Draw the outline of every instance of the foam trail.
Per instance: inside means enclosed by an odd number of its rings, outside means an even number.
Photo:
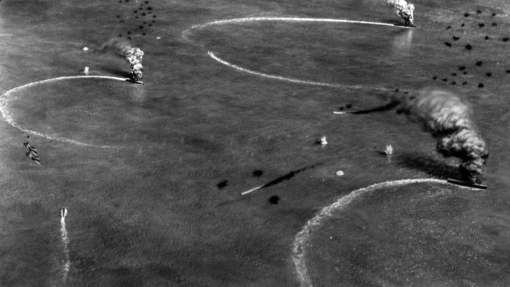
[[[269,21],[278,22],[303,22],[342,23],[359,24],[370,25],[385,26],[404,29],[409,29],[409,27],[398,26],[393,24],[378,22],[363,21],[340,19],[318,18],[286,17],[247,17],[245,18],[240,18],[220,20],[210,22],[203,24],[194,25],[190,28],[182,32],[182,37],[186,40],[192,42],[188,37],[191,33],[191,30],[196,29],[204,28],[209,26],[253,22]],[[333,84],[302,80],[267,74],[254,71],[232,64],[218,57],[212,52],[208,50],[208,55],[215,60],[220,63],[243,72],[273,79],[302,84],[321,86],[336,88],[372,89],[383,91],[388,91],[389,89],[378,87],[355,85],[347,85]]]
[[[426,182],[443,184],[448,185],[453,185],[444,180],[430,178],[428,179],[407,179],[383,182],[371,185],[354,191],[342,197],[332,204],[320,210],[313,218],[309,220],[301,230],[295,237],[292,250],[292,257],[296,270],[297,276],[301,286],[306,287],[313,286],[307,270],[305,257],[306,255],[306,244],[309,235],[321,224],[323,219],[331,215],[332,211],[344,208],[356,198],[366,193],[382,188],[391,187],[396,187],[416,183],[424,183]],[[455,185],[455,186],[460,188],[476,190],[475,188],[466,187]]]
[[[335,23],[341,23],[362,24],[369,25],[386,26],[398,28],[409,29],[409,27],[397,26],[393,24],[378,22],[363,21],[340,19],[318,18],[287,17],[248,17],[244,18],[238,18],[214,21],[203,24],[194,25],[189,29],[183,32],[183,34],[187,35],[189,30],[215,25],[220,25],[236,23],[257,22],[265,21],[266,22],[272,21],[275,22],[312,22]]]
[[[84,79],[90,78],[95,79],[104,79],[120,81],[125,81],[128,79],[124,78],[107,76],[65,76],[38,81],[26,84],[9,90],[0,95],[0,111],[5,120],[12,126],[17,129],[23,132],[32,134],[52,140],[74,144],[82,146],[86,146],[104,148],[111,148],[112,146],[101,145],[101,146],[86,143],[66,138],[52,136],[28,129],[22,127],[15,122],[10,114],[7,110],[6,107],[8,99],[11,94],[24,89],[41,84],[59,81],[61,80]]]
[[[65,258],[63,268],[63,278],[64,284],[67,279],[67,276],[70,269],[70,259],[68,246],[69,244],[69,239],[66,228],[65,219],[65,218],[67,214],[67,210],[66,208],[62,208],[61,213],[61,236],[62,242],[64,246],[64,254]]]
[[[259,186],[248,190],[241,193],[241,195],[245,195],[254,191],[261,189],[263,186]]]
[[[340,86],[331,84],[310,81],[306,81],[290,78],[267,74],[254,71],[246,69],[236,65],[230,63],[224,60],[217,57],[213,52],[209,51],[208,50],[208,55],[212,58],[218,62],[222,64],[238,70],[244,72],[264,77],[295,83],[303,84],[320,86],[324,86],[337,88]]]
[[[318,82],[301,80],[297,79],[267,74],[250,70],[230,63],[218,57],[212,52],[208,50],[208,55],[213,59],[218,62],[222,64],[243,72],[268,78],[273,79],[289,82],[308,85],[321,86],[336,88],[340,88],[363,89],[371,89],[383,91],[391,90],[386,88],[376,87],[364,85],[349,85],[333,84]]]
[[[191,30],[196,29],[204,28],[209,26],[252,22],[304,22],[302,23],[311,22],[338,23],[360,24],[367,25],[386,26],[404,29],[408,29],[411,27],[397,26],[397,25],[379,22],[362,21],[341,19],[319,18],[288,17],[246,17],[244,18],[239,18],[219,20],[206,23],[194,25],[182,32],[181,36],[186,40],[192,42],[188,37],[191,33]]]

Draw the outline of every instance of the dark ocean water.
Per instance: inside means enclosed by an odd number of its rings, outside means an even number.
[[[334,209],[328,217],[324,218],[320,229],[312,235],[307,245],[309,252],[308,260],[309,272],[313,282],[318,285],[336,282],[341,286],[365,286],[385,284],[411,286],[460,286],[468,284],[486,286],[505,286],[510,281],[507,264],[510,250],[507,241],[503,239],[508,233],[509,213],[495,207],[486,193],[475,190],[469,190],[432,183],[416,183],[399,187],[379,188],[361,195],[353,200],[350,204]]]
[[[27,159],[22,143],[27,135],[4,121],[0,122],[0,286],[294,286],[298,284],[290,255],[294,236],[316,212],[349,192],[374,183],[407,178],[456,177],[456,159],[444,159],[434,152],[435,141],[412,123],[391,111],[361,115],[333,115],[332,110],[364,110],[387,104],[388,92],[374,91],[369,85],[412,92],[428,86],[451,90],[473,106],[473,118],[492,149],[484,177],[490,189],[478,192],[427,184],[409,186],[363,196],[327,222],[312,241],[322,247],[311,253],[311,278],[327,286],[334,282],[406,285],[407,279],[432,280],[442,286],[488,282],[504,287],[508,277],[508,201],[509,138],[508,73],[508,6],[500,1],[481,2],[473,1],[423,1],[417,4],[416,30],[351,24],[255,23],[210,26],[192,31],[189,42],[181,34],[193,25],[220,19],[261,16],[333,18],[394,23],[399,21],[392,10],[374,1],[192,1],[31,1],[1,0],[0,5],[0,89],[4,91],[35,81],[80,74],[87,65],[92,75],[123,77],[130,71],[129,64],[113,55],[95,51],[111,37],[123,37],[144,50],[145,85],[99,79],[72,79],[36,85],[11,94],[5,107],[19,127],[96,146],[84,146],[31,135],[29,141],[38,149],[44,169]],[[362,89],[336,88],[291,83],[248,74],[228,67],[207,56],[207,50],[240,67],[272,75],[333,84],[358,85]],[[239,193],[309,166],[317,166],[243,198]],[[396,151],[391,161],[379,152],[391,143]],[[59,209],[68,208],[64,233]],[[321,136],[327,136],[328,146],[314,144]],[[340,169],[346,174],[340,178],[334,174]],[[361,245],[361,254],[351,251]],[[406,256],[401,247],[412,249]]]

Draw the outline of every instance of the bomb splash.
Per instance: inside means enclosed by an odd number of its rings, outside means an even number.
[[[413,4],[409,3],[404,0],[387,0],[387,4],[394,8],[397,15],[404,20],[406,26],[410,26],[414,27],[414,12],[415,8]]]
[[[453,156],[460,159],[461,163],[459,169],[462,179],[474,184],[478,181],[478,176],[482,174],[482,168],[489,156],[489,151],[487,145],[478,132],[471,118],[471,108],[458,97],[450,92],[434,89],[426,89],[413,96],[414,95],[394,97],[399,103],[397,112],[406,114],[410,120],[420,123],[425,131],[429,132],[433,137],[437,139],[437,151],[447,158]]]
[[[109,40],[101,46],[100,51],[110,50],[130,63],[132,71],[132,76],[133,80],[137,81],[141,81],[143,78],[143,70],[142,61],[144,53],[141,49],[136,47],[132,47],[130,43],[124,39],[118,38],[114,38]]]

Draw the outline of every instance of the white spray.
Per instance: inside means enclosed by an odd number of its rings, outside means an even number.
[[[67,214],[67,209],[63,207],[60,211],[61,217],[61,236],[62,242],[64,246],[64,250],[65,260],[63,266],[63,279],[64,283],[67,279],[67,276],[70,269],[70,259],[68,246],[69,244],[69,239],[66,228],[65,219],[65,218]]]
[[[414,10],[415,8],[413,4],[409,3],[404,0],[387,0],[387,4],[394,8],[397,15],[404,20],[406,26],[414,26]]]
[[[137,81],[141,81],[143,78],[143,68],[142,63],[144,52],[140,48],[134,47],[127,41],[123,39],[117,38],[112,38],[103,44],[99,50],[102,51],[107,50],[111,50],[131,64],[132,74],[133,80]]]

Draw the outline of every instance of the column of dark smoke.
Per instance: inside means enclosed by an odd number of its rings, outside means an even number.
[[[100,50],[111,50],[118,55],[130,63],[132,71],[133,80],[137,81],[141,81],[143,78],[143,70],[142,61],[144,53],[142,50],[136,47],[132,47],[128,41],[119,38],[111,39],[101,46]]]
[[[412,121],[420,123],[425,131],[430,132],[433,137],[437,139],[437,151],[446,157],[454,156],[461,160],[459,170],[463,179],[473,183],[477,181],[478,176],[482,174],[482,167],[485,163],[489,155],[489,153],[487,145],[478,132],[471,118],[471,112],[470,107],[454,94],[446,91],[430,89],[426,89],[413,96],[395,98],[395,101],[399,102],[398,111],[407,115]]]

